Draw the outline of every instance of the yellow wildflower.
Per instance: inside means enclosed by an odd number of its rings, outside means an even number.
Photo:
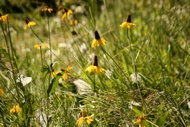
[[[70,75],[69,70],[73,69],[72,68],[72,66],[68,66],[68,67],[60,70],[65,73],[62,75],[62,78],[65,82],[67,80],[69,73]]]
[[[99,66],[98,65],[98,61],[97,56],[94,57],[94,61],[93,65],[90,65],[85,71],[89,73],[90,74],[92,72],[100,73],[104,71],[104,69]]]
[[[61,72],[59,71],[55,71],[53,67],[50,73],[51,76],[54,77],[59,73]]]
[[[74,13],[73,12],[73,11],[67,8],[64,8],[65,11],[62,17],[62,21],[63,20],[67,18]]]
[[[95,31],[95,38],[92,43],[91,47],[93,48],[97,46],[103,45],[104,47],[106,44],[106,40],[104,38],[100,38],[100,36],[98,32],[99,31]]]
[[[73,25],[77,25],[78,23],[79,22],[75,19],[73,19],[68,23],[72,26]]]
[[[47,7],[49,6],[46,6],[41,10],[45,12],[48,11],[50,14],[53,10],[54,9]]]
[[[144,122],[146,121],[146,117],[143,113],[142,115],[138,116],[137,120],[133,123],[139,125],[139,127],[145,127],[145,123]]]
[[[36,24],[36,22],[30,21],[27,19],[25,19],[26,24],[24,28],[25,29],[32,27],[30,26],[35,26]]]
[[[7,21],[9,14],[4,15],[2,16],[0,12],[0,22],[7,22]]]
[[[120,28],[128,28],[128,29],[132,26],[136,26],[136,24],[132,23],[131,19],[131,15],[129,15],[128,14],[127,21],[123,22],[120,26]]]
[[[19,105],[18,103],[17,105],[13,106],[10,110],[10,114],[17,113],[21,112],[22,110]]]
[[[90,116],[86,116],[86,111],[83,110],[82,113],[82,117],[80,117],[77,121],[77,126],[80,127],[81,127],[81,126],[84,122],[88,124],[89,126],[93,120],[93,118],[94,114],[93,114]]]
[[[104,69],[98,66],[90,65],[85,71],[89,73],[89,74],[94,71],[94,72],[99,73],[100,73],[104,71]]]
[[[48,44],[42,43],[40,44],[36,44],[35,43],[34,48],[41,49],[45,49],[49,47]]]
[[[4,92],[1,88],[0,90],[0,95],[1,97],[4,93]]]

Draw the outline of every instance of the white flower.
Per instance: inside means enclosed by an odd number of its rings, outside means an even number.
[[[131,73],[131,78],[134,83],[142,83],[143,79],[142,81],[141,74],[139,73],[133,73],[132,75]]]
[[[141,107],[142,106],[140,102],[130,101],[129,104],[129,108],[132,109],[134,105],[135,106]]]
[[[80,52],[84,53],[87,49],[87,45],[86,47],[85,43],[82,43],[80,47],[79,48]]]
[[[188,101],[187,103],[189,110],[190,108],[190,101]]]
[[[91,84],[86,83],[85,81],[80,79],[77,79],[72,82],[76,85],[78,93],[80,94],[78,95],[87,95],[92,93],[92,89],[90,85]]]
[[[24,77],[23,73],[22,75],[21,73],[16,81],[17,83],[21,83],[24,87],[25,86],[31,82],[32,80],[32,78],[30,77]]]

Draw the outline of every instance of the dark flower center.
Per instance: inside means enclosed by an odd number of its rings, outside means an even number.
[[[94,64],[92,65],[97,66],[98,66],[98,59],[96,55],[94,57]]]
[[[28,18],[25,19],[26,24],[28,24],[30,22]]]
[[[127,22],[131,23],[131,15],[129,14],[127,18]]]
[[[98,31],[95,31],[95,39],[97,40],[101,39],[100,38]]]

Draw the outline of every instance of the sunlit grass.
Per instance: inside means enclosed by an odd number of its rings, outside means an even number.
[[[56,9],[45,6],[24,14],[6,13],[1,13],[0,18],[1,31],[0,36],[1,40],[0,51],[0,126],[66,126],[70,127],[77,126],[111,127],[120,126],[159,127],[167,127],[190,126],[190,110],[189,61],[189,39],[190,16],[189,18],[190,7],[189,2],[184,0],[180,2],[166,1],[111,1],[105,0],[101,2],[90,1],[75,5],[75,2],[66,2],[66,6],[61,6],[57,14],[53,13]],[[79,8],[84,9],[82,13],[79,13]]]

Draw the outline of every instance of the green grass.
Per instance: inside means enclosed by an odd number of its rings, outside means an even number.
[[[30,126],[34,127],[43,126],[58,126],[73,127],[77,126],[77,121],[81,116],[81,110],[87,111],[87,116],[94,114],[93,118],[93,122],[89,125],[84,122],[83,126],[102,127],[110,127],[141,126],[133,123],[145,113],[146,118],[142,123],[147,127],[186,127],[190,126],[190,67],[189,57],[190,53],[190,39],[189,35],[190,31],[190,17],[188,12],[190,12],[190,4],[189,0],[175,1],[168,0],[164,1],[151,1],[153,0],[141,1],[136,0],[130,1],[115,1],[103,0],[101,4],[93,0],[87,2],[82,1],[80,5],[85,8],[85,14],[75,13],[70,16],[78,20],[78,24],[73,26],[69,25],[70,19],[61,20],[62,15],[55,14],[49,17],[40,15],[41,9],[35,9],[31,12],[27,12],[19,14],[15,13],[9,13],[8,22],[0,22],[1,27],[0,38],[0,87],[4,92],[3,96],[0,93],[0,126]],[[93,63],[95,54],[98,58],[98,65],[106,70],[101,73],[93,73],[89,74],[84,70]],[[95,29],[99,32],[100,36],[106,40],[106,45],[93,48],[90,47],[95,38],[94,33]],[[83,85],[85,81],[91,87],[91,91],[85,95],[81,95],[78,91],[76,83],[80,79]],[[129,29],[121,29],[120,26],[126,19],[130,13],[132,17],[132,22],[137,24]],[[31,82],[25,86],[17,81],[19,74],[32,78]],[[49,75],[53,68],[56,72],[69,66],[73,66],[71,70],[62,72],[53,77]],[[26,16],[38,24],[24,30]],[[18,103],[23,112],[10,114],[10,109]],[[48,49],[38,49],[34,48],[34,44],[41,44],[42,42],[49,45]],[[68,73],[68,80],[60,82],[61,77],[64,73]],[[72,9],[73,2],[65,4],[67,8]],[[73,30],[78,34],[72,35]]]

